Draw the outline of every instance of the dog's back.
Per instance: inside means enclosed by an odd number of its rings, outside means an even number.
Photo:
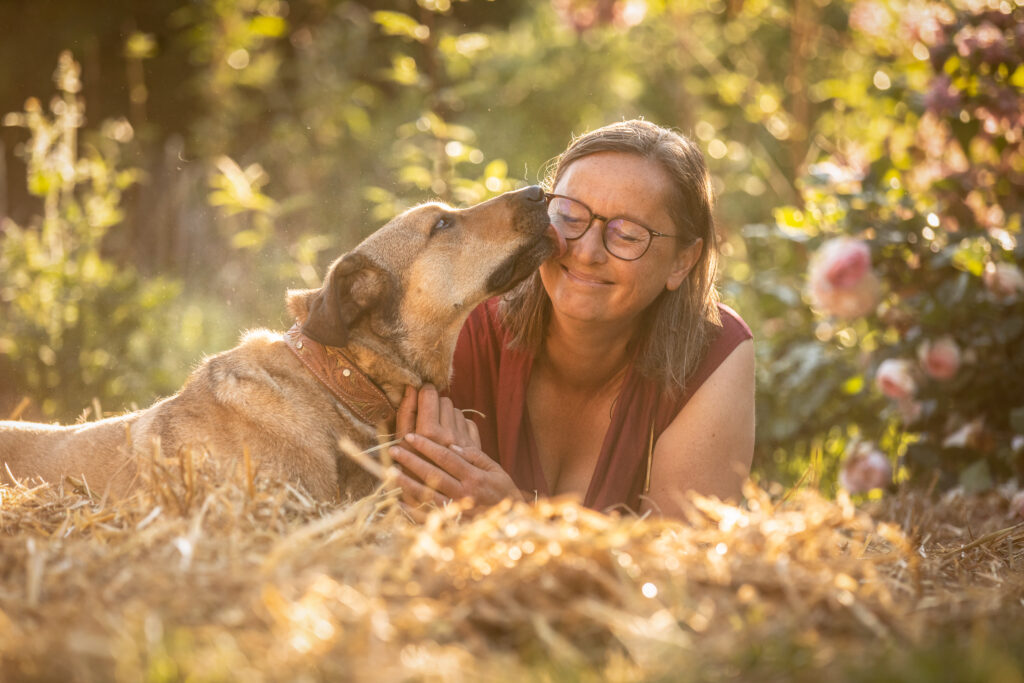
[[[200,450],[224,460],[241,462],[246,450],[261,472],[297,482],[320,499],[337,499],[339,491],[338,442],[343,435],[366,447],[372,444],[340,414],[329,394],[287,349],[279,334],[258,330],[246,334],[237,348],[207,358],[190,376],[180,392],[140,411],[89,423],[62,426],[25,422],[0,421],[0,480],[39,478],[56,484],[71,476],[84,481],[95,491],[120,496],[129,492],[138,482],[139,467],[150,457],[178,458],[188,449]],[[373,480],[354,466],[345,472],[346,490],[352,495],[364,495],[372,490]]]
[[[113,491],[126,491],[136,472],[128,460],[131,452],[130,430],[139,413],[133,413],[95,422],[66,426],[6,421],[0,422],[0,462],[7,465],[0,469],[0,480],[12,484],[11,475],[17,479],[39,477],[47,481],[58,482],[66,475],[79,477],[96,471],[98,465],[104,472],[94,475],[95,482],[86,482],[95,486],[110,486]]]

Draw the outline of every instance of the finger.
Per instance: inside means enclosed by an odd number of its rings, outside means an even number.
[[[418,455],[398,446],[393,446],[389,451],[394,460],[420,479],[424,485],[441,493],[449,498],[453,498],[460,493],[460,485],[458,481],[445,471],[424,459]]]
[[[401,438],[407,433],[414,430],[416,424],[418,401],[418,392],[414,387],[407,385],[401,402],[398,409],[396,419],[396,438]]]
[[[450,498],[439,493],[435,490],[424,485],[416,481],[407,475],[399,473],[395,479],[395,483],[402,488],[403,494],[403,499],[414,504],[423,504],[432,503],[438,506],[443,506]]]
[[[454,444],[449,448],[464,460],[464,462],[476,468],[488,471],[493,471],[501,467],[485,453],[477,447],[464,447]]]
[[[451,400],[447,397],[440,397],[438,401],[439,408],[438,413],[439,421],[441,428],[439,443],[446,445],[457,441],[458,437],[455,410]]]
[[[450,408],[450,416],[452,427],[452,438],[451,443],[463,446],[471,446],[475,443],[472,438],[471,425],[471,421],[465,416],[461,410],[456,409],[449,398],[442,398],[443,405]]]
[[[405,440],[423,456],[431,461],[459,483],[473,473],[471,467],[463,457],[451,449],[439,444],[420,434],[411,433],[406,435]],[[451,495],[455,498],[459,491]],[[461,448],[453,444],[454,448]]]
[[[473,447],[480,448],[481,444],[479,429],[475,421],[470,418],[465,418],[468,433],[469,445]]]
[[[431,384],[427,383],[422,386],[418,393],[418,400],[416,420],[416,433],[436,434],[439,427],[439,403],[437,389]]]

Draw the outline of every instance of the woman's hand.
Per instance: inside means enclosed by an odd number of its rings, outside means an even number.
[[[522,496],[509,475],[480,449],[479,437],[475,424],[456,409],[448,398],[440,397],[433,386],[426,385],[417,392],[409,387],[398,411],[397,428],[402,444],[391,447],[390,454],[404,471],[397,476],[397,483],[403,488],[403,501],[410,505],[429,503],[441,506],[450,501],[471,498],[474,506],[490,506],[506,498],[521,500]]]
[[[433,384],[425,384],[418,391],[410,386],[406,387],[405,394],[397,412],[396,429],[398,438],[404,437],[407,433],[414,432],[444,446],[453,445],[479,447],[480,443],[478,431],[475,423],[465,417],[462,411],[456,409],[449,397],[441,397]]]

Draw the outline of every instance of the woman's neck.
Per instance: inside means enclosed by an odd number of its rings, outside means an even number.
[[[632,325],[611,325],[588,323],[559,319],[557,315],[552,315],[541,352],[538,357],[542,369],[563,387],[581,390],[598,391],[618,383],[628,362],[629,346],[633,331]]]

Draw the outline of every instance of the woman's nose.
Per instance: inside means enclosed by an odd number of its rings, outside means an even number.
[[[578,238],[569,242],[569,249],[580,262],[587,263],[601,263],[605,261],[608,255],[603,243],[603,232],[606,226],[602,220],[595,217],[587,230]]]

